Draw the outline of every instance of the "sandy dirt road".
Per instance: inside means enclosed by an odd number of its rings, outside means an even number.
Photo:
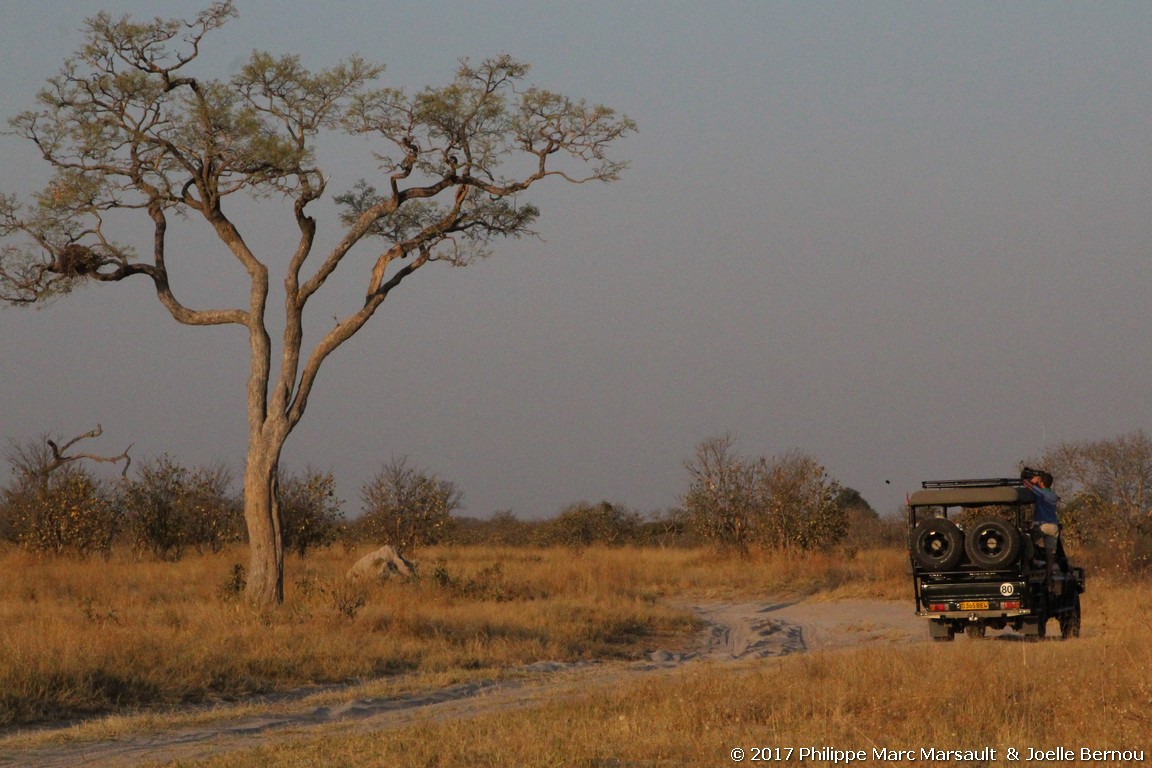
[[[685,604],[706,622],[706,627],[683,651],[654,650],[646,659],[632,662],[537,663],[522,668],[523,676],[513,680],[467,683],[419,693],[383,698],[350,698],[335,705],[310,706],[300,701],[272,705],[260,716],[223,717],[206,726],[142,734],[104,742],[66,741],[52,746],[18,750],[0,743],[0,767],[70,768],[74,766],[109,768],[180,759],[191,760],[259,746],[266,738],[302,737],[322,727],[343,730],[373,730],[527,707],[583,694],[598,687],[609,687],[641,675],[661,674],[700,662],[720,663],[874,644],[898,644],[928,641],[927,631],[906,602],[853,600],[832,602],[690,602]]]

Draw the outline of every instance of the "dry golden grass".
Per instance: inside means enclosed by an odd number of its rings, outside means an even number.
[[[342,575],[358,555],[334,550],[289,562],[286,605],[257,614],[223,592],[235,564],[244,560],[244,551],[189,557],[176,564],[138,560],[126,554],[80,562],[36,557],[12,549],[0,555],[0,623],[4,628],[0,657],[0,726],[229,698],[302,686],[407,673],[421,674],[470,673],[547,660],[634,657],[657,646],[671,646],[698,625],[694,616],[669,606],[660,598],[829,593],[842,595],[897,596],[905,592],[901,554],[887,551],[878,557],[761,556],[743,560],[701,550],[444,548],[420,552],[422,579],[366,586],[347,582]]]
[[[334,734],[295,740],[275,739],[262,748],[195,763],[209,767],[264,768],[310,765],[376,767],[403,765],[436,766],[706,766],[731,764],[730,750],[741,746],[749,758],[754,747],[820,747],[866,751],[871,765],[874,749],[922,749],[967,750],[996,749],[995,765],[1011,765],[1006,749],[1077,749],[1077,765],[1119,765],[1119,760],[1079,761],[1079,748],[1152,751],[1152,646],[1147,642],[1152,604],[1145,586],[1098,583],[1086,602],[1085,636],[1077,641],[1018,642],[1011,639],[858,648],[728,665],[698,664],[664,675],[633,676],[612,687],[603,687],[531,708],[407,726],[360,735]],[[953,758],[933,765],[988,764]]]
[[[355,588],[340,577],[357,555],[334,551],[290,564],[288,600],[279,610],[256,614],[219,593],[241,551],[166,565],[116,557],[111,562],[40,560],[15,551],[0,555],[0,621],[5,628],[0,655],[0,709],[7,724],[88,712],[124,711],[130,705],[177,704],[338,680],[384,677],[373,696],[508,676],[510,668],[535,661],[635,657],[655,647],[672,647],[698,626],[692,615],[668,606],[687,599],[752,600],[804,595],[814,599],[889,598],[911,602],[904,552],[893,550],[842,556],[759,555],[743,560],[703,550],[445,548],[421,552],[421,581]],[[524,707],[451,719],[415,715],[410,723],[366,735],[343,723],[304,737],[280,734],[259,749],[220,755],[197,765],[221,766],[572,765],[729,765],[732,747],[829,747],[841,749],[997,749],[1001,765],[1006,747],[1152,748],[1152,622],[1147,584],[1090,578],[1081,640],[1026,643],[1007,638],[946,644],[880,645],[739,663],[695,663],[672,672],[595,680]],[[162,710],[148,718],[109,721],[85,738],[174,725]]]

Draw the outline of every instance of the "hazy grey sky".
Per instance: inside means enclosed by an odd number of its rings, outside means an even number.
[[[508,53],[533,63],[532,82],[625,111],[641,126],[617,151],[633,164],[622,182],[605,187],[552,185],[536,194],[545,241],[513,241],[473,268],[424,270],[386,302],[369,328],[328,362],[303,422],[288,444],[287,464],[334,470],[350,514],[359,508],[359,487],[387,459],[404,454],[462,488],[468,515],[510,509],[522,517],[550,516],[577,500],[620,502],[646,513],[675,504],[687,485],[683,463],[700,439],[730,431],[743,454],[811,453],[882,512],[893,512],[921,478],[1003,475],[1058,441],[1109,437],[1150,426],[1145,402],[1152,345],[1152,156],[1152,3],[958,2],[436,2],[239,0],[240,17],[208,40],[202,75],[225,76],[254,48],[299,55],[317,69],[355,52],[388,65],[383,82],[415,88],[449,80],[459,58]],[[188,329],[171,320],[142,282],[88,288],[39,311],[0,310],[0,438],[28,438],[45,431],[71,436],[103,423],[101,446],[114,454],[131,442],[136,458],[167,452],[189,464],[243,459],[246,340],[240,329]],[[101,9],[147,16],[190,15],[208,2],[115,0],[51,3],[0,3],[4,119],[32,106],[36,90],[81,41],[81,21]],[[29,193],[45,178],[30,145],[4,136],[1,192]],[[282,263],[290,211],[277,206],[248,220],[251,238],[273,262]],[[190,296],[234,297],[238,268],[199,247],[220,269],[188,271]],[[335,193],[347,189],[372,166],[360,147],[332,144],[326,155]],[[321,328],[336,310],[320,306],[311,321]],[[332,220],[321,223],[322,238],[335,239]]]

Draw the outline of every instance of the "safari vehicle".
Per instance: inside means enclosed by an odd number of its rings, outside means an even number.
[[[1068,564],[1056,567],[1049,581],[1042,537],[1033,538],[1034,495],[1019,479],[996,478],[967,480],[927,481],[908,498],[909,549],[917,615],[927,619],[932,640],[950,641],[961,631],[972,637],[983,637],[988,629],[1012,628],[1030,640],[1043,639],[1050,618],[1058,620],[1061,638],[1079,637],[1081,618],[1080,596],[1085,590],[1085,569]]]

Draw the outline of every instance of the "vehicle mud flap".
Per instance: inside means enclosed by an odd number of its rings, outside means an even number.
[[[940,571],[952,569],[959,565],[964,555],[964,536],[956,524],[945,518],[929,518],[919,522],[910,534],[909,546],[912,559],[924,569],[930,571]]]
[[[928,620],[930,636],[933,641],[953,641],[955,632],[953,625],[949,622],[937,620]]]
[[[1015,562],[1020,553],[1022,542],[1022,535],[1014,525],[1000,518],[983,518],[968,526],[964,542],[966,552],[971,562],[978,566],[990,568],[1002,568]]]
[[[1046,625],[1048,618],[1047,613],[1041,613],[1039,616],[1026,618],[1022,624],[1021,631],[1026,641],[1038,641],[1043,640],[1046,634]]]

